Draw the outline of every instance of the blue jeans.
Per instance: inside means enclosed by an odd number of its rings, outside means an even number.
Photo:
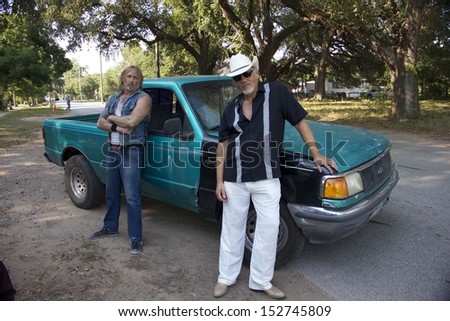
[[[107,211],[104,220],[104,227],[114,232],[118,232],[120,211],[121,209],[121,197],[122,185],[124,190],[127,206],[127,220],[129,237],[131,241],[142,241],[141,193],[141,173],[144,163],[144,157],[143,148],[136,147],[132,147],[119,151],[115,151],[109,150],[108,157],[106,161],[106,195]]]

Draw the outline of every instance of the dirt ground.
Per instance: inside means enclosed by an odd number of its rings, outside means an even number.
[[[124,207],[121,216],[120,235],[115,238],[109,238],[92,241],[88,239],[90,234],[101,227],[105,206],[90,210],[83,210],[74,206],[65,191],[63,180],[64,169],[48,162],[43,158],[43,142],[37,131],[35,141],[10,149],[0,149],[0,259],[5,264],[17,293],[16,301],[69,300],[159,301],[174,300],[269,300],[265,294],[248,290],[248,269],[244,267],[237,284],[222,299],[215,299],[212,294],[217,277],[219,238],[219,225],[184,210],[146,198],[143,205],[144,243],[144,252],[138,255],[130,255],[126,226],[126,213]],[[273,282],[286,292],[287,300],[335,300],[331,296],[306,279],[292,265],[276,270]]]

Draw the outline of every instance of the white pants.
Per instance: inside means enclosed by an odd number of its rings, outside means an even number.
[[[279,203],[281,195],[279,178],[253,182],[239,183],[225,182],[225,190],[228,198],[223,204],[223,216],[221,238],[220,242],[219,273],[218,282],[228,285],[234,284],[241,270],[244,252],[247,216],[250,200],[252,200],[257,214],[257,221],[253,245],[250,269],[249,288],[255,290],[265,290],[272,287],[271,281],[273,277],[279,228]]]

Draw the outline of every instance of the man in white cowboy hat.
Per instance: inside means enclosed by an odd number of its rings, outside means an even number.
[[[218,282],[214,289],[214,297],[220,297],[226,294],[230,286],[234,284],[240,272],[243,259],[245,240],[246,223],[250,201],[253,202],[257,215],[257,221],[250,265],[249,288],[258,291],[264,291],[270,298],[283,299],[286,295],[271,283],[274,272],[279,224],[279,202],[281,197],[279,155],[279,147],[283,141],[285,120],[289,121],[298,131],[308,146],[319,171],[323,165],[331,172],[338,167],[333,161],[320,154],[316,146],[314,137],[305,119],[307,113],[284,85],[278,82],[260,83],[258,60],[255,56],[252,61],[243,54],[236,54],[230,58],[230,71],[227,76],[232,77],[236,85],[242,92],[229,103],[222,115],[217,154],[216,173],[217,178],[216,193],[218,200],[223,202],[222,230],[220,243],[219,270]]]

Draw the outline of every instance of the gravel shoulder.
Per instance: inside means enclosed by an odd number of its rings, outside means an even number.
[[[219,225],[189,212],[151,199],[145,199],[143,206],[144,240],[144,252],[139,255],[131,255],[128,248],[125,207],[122,211],[119,237],[91,241],[87,238],[92,232],[101,227],[105,206],[90,210],[83,210],[74,206],[65,191],[63,181],[64,169],[48,162],[43,158],[43,141],[37,131],[34,141],[11,149],[0,149],[0,259],[5,264],[17,293],[16,301],[45,300],[112,300],[116,301],[215,300],[212,293],[217,277],[219,238]],[[306,278],[294,268],[288,266],[276,271],[273,282],[287,293],[287,300],[303,301],[334,300],[331,296]],[[248,289],[248,269],[244,267],[237,284],[231,288],[226,296],[218,300],[267,300],[266,295]]]

